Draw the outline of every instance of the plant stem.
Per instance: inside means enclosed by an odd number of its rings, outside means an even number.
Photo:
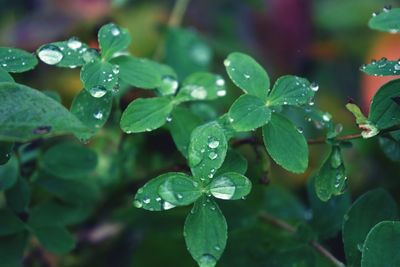
[[[172,10],[168,20],[167,25],[169,28],[181,26],[182,21],[185,13],[189,4],[190,0],[176,0],[175,4]],[[164,52],[165,40],[161,41],[160,41],[154,52],[153,59],[159,61],[162,57]]]
[[[180,25],[182,21],[183,17],[185,13],[190,0],[176,0],[176,2],[169,18],[168,25],[170,27],[175,27]]]
[[[265,213],[261,213],[259,217],[261,221],[265,223],[270,224],[287,231],[288,232],[292,233],[296,233],[297,229],[286,222],[270,215]],[[313,241],[309,241],[309,244],[321,255],[326,258],[336,266],[339,267],[345,267],[345,265],[340,261],[325,248],[319,243],[315,240],[311,240]]]

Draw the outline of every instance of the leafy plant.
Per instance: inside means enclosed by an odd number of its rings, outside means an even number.
[[[346,106],[354,115],[361,132],[354,135],[341,135],[342,127],[332,122],[332,115],[316,108],[313,101],[320,86],[301,77],[286,75],[277,79],[272,85],[267,71],[251,56],[237,52],[230,53],[223,62],[230,81],[243,91],[225,114],[218,116],[206,102],[227,96],[227,82],[222,76],[208,71],[209,49],[195,33],[179,28],[172,28],[167,39],[165,61],[178,69],[152,60],[135,57],[125,51],[132,40],[127,30],[113,23],[102,26],[98,34],[99,51],[75,38],[43,45],[34,54],[14,48],[0,48],[0,188],[4,201],[0,202],[0,260],[7,266],[18,266],[27,246],[34,236],[47,251],[57,254],[67,253],[75,248],[75,240],[68,226],[78,224],[94,214],[105,187],[124,182],[118,180],[110,184],[105,180],[100,183],[95,177],[115,173],[124,178],[130,170],[129,159],[134,153],[146,153],[129,136],[141,136],[164,126],[169,132],[187,167],[177,171],[167,171],[145,182],[137,191],[133,201],[135,207],[150,211],[162,211],[192,205],[184,224],[183,234],[187,248],[200,267],[213,267],[221,258],[223,266],[294,266],[345,266],[320,243],[341,231],[348,266],[377,266],[384,262],[389,266],[399,266],[400,229],[397,204],[384,189],[375,189],[359,197],[352,205],[347,190],[347,175],[342,150],[347,148],[351,140],[359,138],[368,139],[378,135],[383,150],[390,159],[398,161],[400,156],[399,139],[400,111],[397,79],[382,86],[375,95],[367,117],[353,102]],[[235,148],[248,143],[270,164],[269,158],[288,172],[300,174],[308,170],[309,144],[325,144],[330,151],[320,168],[309,179],[307,190],[312,216],[305,216],[307,208],[283,188],[272,186],[266,189],[267,203],[265,208],[247,207],[237,211],[250,214],[245,224],[256,224],[262,234],[255,237],[258,247],[268,246],[268,258],[263,251],[254,251],[257,263],[240,259],[236,262],[222,256],[227,244],[229,227],[224,214],[225,206],[233,205],[252,206],[244,200],[260,193],[257,186],[251,186],[254,180],[246,177],[247,161]],[[69,111],[60,102],[59,97],[15,82],[11,74],[32,70],[38,63],[36,56],[44,63],[63,68],[80,68],[80,77],[84,89],[76,95]],[[400,30],[400,9],[387,8],[372,17],[368,25],[373,29],[395,33]],[[168,42],[168,38],[180,39],[179,46],[191,45],[204,50],[205,58],[185,62],[184,58],[171,62],[176,49]],[[302,130],[288,114],[290,109],[302,114],[325,133],[320,139],[307,140]],[[383,59],[360,68],[369,75],[399,75],[400,62]],[[151,91],[131,101],[124,110],[120,110],[122,97],[133,87]],[[81,144],[68,135],[73,135],[85,143],[95,140],[100,131],[107,136],[113,148]],[[232,242],[249,245],[245,235],[254,236],[253,230],[232,232]],[[277,227],[284,231],[273,232],[261,227]],[[253,133],[261,127],[262,139]],[[236,200],[239,204],[224,202],[219,200]],[[283,249],[271,246],[276,241]],[[292,255],[309,255],[306,259]],[[258,226],[259,221],[268,226]],[[235,253],[233,248],[226,253]]]

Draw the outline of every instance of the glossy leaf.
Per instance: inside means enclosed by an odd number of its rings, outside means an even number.
[[[306,79],[291,75],[287,75],[279,78],[275,83],[270,93],[267,98],[267,105],[275,106],[284,105],[304,105],[312,102],[316,91],[318,90],[318,84],[312,84]]]
[[[24,252],[26,245],[27,245],[28,235],[25,231],[17,234],[1,237],[0,238],[0,257],[2,266],[8,267],[21,266]]]
[[[399,61],[394,61],[388,60],[385,58],[383,58],[377,61],[373,61],[369,64],[363,65],[360,69],[360,70],[369,75],[380,76],[388,76],[399,75],[400,73],[400,66]]]
[[[386,155],[389,158],[393,161],[400,161],[400,131],[396,131],[380,136],[379,141],[380,146],[382,150]]]
[[[4,236],[13,234],[18,233],[24,230],[25,226],[23,222],[11,211],[6,209],[0,209],[0,236]]]
[[[159,188],[162,184],[166,182],[168,178],[176,175],[181,176],[181,173],[165,173],[151,180],[138,190],[135,196],[134,202],[133,203],[135,207],[140,208],[151,211],[160,211],[172,209],[176,206],[171,203],[163,200],[159,194]]]
[[[361,264],[361,267],[367,267],[384,266],[400,266],[400,254],[398,253],[398,249],[400,246],[400,221],[384,221],[386,222],[381,222],[372,228],[368,234],[364,246]]]
[[[5,192],[6,199],[7,203],[7,206],[14,211],[14,212],[19,213],[27,212],[31,199],[31,191],[30,186],[25,178],[19,177],[16,183],[9,189]]]
[[[127,29],[122,28],[117,25],[113,23],[108,23],[110,24],[103,25],[100,29],[98,33],[98,40],[101,51],[102,57],[107,60],[113,56],[113,54],[119,51],[124,50],[128,47],[131,42],[131,37]]]
[[[188,149],[190,141],[190,137],[192,132],[196,127],[200,125],[201,121],[200,119],[186,108],[180,107],[175,107],[171,114],[171,121],[167,125],[175,144],[176,144],[177,148],[182,154],[186,159],[188,156]]]
[[[229,116],[233,128],[238,131],[249,131],[260,127],[269,122],[271,118],[271,111],[262,100],[257,97],[250,95],[243,95],[234,102],[229,111]]]
[[[199,72],[189,75],[182,83],[181,88],[176,98],[181,101],[198,100],[213,100],[226,95],[226,89],[224,80],[221,76],[206,72]]]
[[[249,179],[241,174],[232,172],[229,172],[217,177],[212,180],[209,186],[210,193],[215,197],[220,199],[229,200],[235,200],[240,199],[246,196],[250,193],[252,185]]]
[[[10,142],[0,142],[0,165],[7,163],[11,158],[12,152],[14,145],[14,143]],[[0,167],[1,169],[1,166]]]
[[[38,56],[44,63],[52,65],[57,65],[55,66],[60,67],[75,68],[83,65],[86,63],[85,59],[92,51],[88,46],[88,45],[82,42],[78,38],[73,37],[65,41],[55,42],[48,44],[42,45],[37,51]]]
[[[0,108],[0,140],[24,142],[43,137],[47,137],[71,133],[77,134],[80,133],[86,133],[88,130],[81,122],[59,103],[40,92],[31,88],[21,85],[13,83],[0,83],[0,101],[2,104]]]
[[[167,32],[165,44],[165,62],[175,70],[181,80],[185,78],[189,75],[195,72],[208,71],[211,64],[213,54],[212,51],[208,45],[196,31],[190,29],[176,28],[170,28]]]
[[[176,206],[181,206],[188,205],[196,201],[202,194],[202,190],[198,182],[194,181],[192,177],[189,176],[182,173],[173,173],[175,174],[170,174],[168,178],[159,186],[158,193],[162,199]]]
[[[361,255],[360,248],[362,249],[367,235],[371,228],[381,221],[398,219],[398,214],[396,202],[393,199],[387,192],[382,189],[375,189],[364,194],[355,201],[347,213],[343,222],[343,231],[342,235],[346,257],[346,258],[350,265],[355,266],[360,266]],[[387,242],[385,241],[380,244],[383,245]]]
[[[110,115],[112,106],[113,98],[110,92],[106,93],[103,97],[99,98],[94,97],[86,90],[81,90],[78,95],[74,99],[70,109],[71,113],[77,117],[84,125],[93,130],[93,134],[106,123]],[[86,134],[78,137],[85,139],[89,138],[92,134]]]
[[[131,102],[128,106],[124,111],[121,118],[120,125],[122,130],[127,133],[133,133],[149,131],[154,130],[162,126],[166,123],[167,119],[172,111],[173,105],[170,98],[166,97],[155,97],[153,98],[139,98]]]
[[[147,59],[142,58],[138,58],[130,56],[120,56],[111,60],[112,64],[118,64],[120,72],[120,79],[130,85],[133,86],[144,89],[153,89],[158,88],[164,86],[168,81],[164,79],[175,79],[176,75],[173,70],[169,67]],[[173,91],[176,91],[177,88],[177,84],[173,87],[176,87]]]
[[[14,80],[12,76],[6,71],[1,67],[0,68],[0,82],[14,82]]]
[[[99,199],[100,193],[99,189],[97,185],[94,180],[76,180],[58,179],[55,177],[42,177],[45,176],[42,172],[39,179],[36,182],[39,186],[48,192],[52,194],[64,202],[79,205],[86,205],[95,203]]]
[[[73,237],[64,227],[60,226],[47,226],[43,227],[34,227],[33,230],[36,236],[43,247],[50,252],[58,254],[64,254],[74,249],[75,245],[75,241]]]
[[[193,176],[203,181],[212,178],[215,172],[223,163],[227,152],[228,145],[223,129],[215,122],[211,122],[198,127],[192,132],[189,148],[189,165],[191,168]]]
[[[184,231],[184,235],[187,247],[191,255],[197,262],[200,267],[214,267],[221,256],[225,248],[227,239],[227,226],[225,218],[218,206],[213,200],[203,197],[195,202],[195,204],[188,216],[185,222]]]
[[[28,71],[32,69],[36,66],[38,62],[36,56],[32,53],[27,52],[23,50],[15,48],[0,47],[0,67],[4,70],[8,72],[17,73]]]
[[[2,165],[0,165],[0,191],[6,190],[13,186],[17,180],[17,179],[19,175],[19,166],[18,161],[16,157],[12,157],[6,164]]]
[[[351,198],[349,193],[347,192],[339,196],[335,196],[331,198],[326,202],[319,199],[316,193],[314,184],[315,182],[315,177],[310,180],[307,186],[308,199],[311,207],[312,213],[312,218],[310,222],[310,225],[314,231],[318,234],[318,239],[325,239],[335,237],[342,228],[343,219],[351,204]]]
[[[400,30],[400,24],[399,20],[400,14],[400,8],[389,9],[385,8],[383,11],[378,14],[374,13],[376,14],[369,20],[368,26],[372,29],[386,32],[395,33],[399,32]]]
[[[110,63],[101,61],[93,61],[83,66],[80,75],[81,80],[86,90],[94,97],[98,98],[102,97],[109,91],[117,87],[118,83],[118,68]]]
[[[228,150],[224,163],[222,165],[217,171],[215,175],[218,175],[223,174],[229,172],[233,172],[238,173],[244,175],[246,172],[248,167],[248,163],[246,159],[239,153],[233,150]]]
[[[28,222],[29,225],[38,227],[43,226],[64,226],[78,223],[85,219],[90,213],[90,209],[86,206],[82,205],[76,206],[74,205],[62,204],[55,202],[44,202],[37,205],[31,210]],[[53,218],[57,218],[56,220]]]
[[[89,148],[80,144],[76,143],[68,142],[63,142],[55,145],[46,150],[41,158],[40,162],[40,166],[49,173],[61,178],[72,179],[81,179],[85,176],[93,172],[97,165],[97,157],[96,153]]]
[[[343,193],[346,187],[346,182],[347,178],[345,169],[342,158],[340,146],[333,146],[330,154],[323,164],[315,178],[315,189],[318,196],[322,201],[327,201],[333,196],[339,195]]]
[[[396,79],[398,80],[393,80],[383,85],[374,96],[370,107],[369,118],[368,116],[369,121],[375,124],[379,129],[384,129],[396,125],[400,123],[400,106],[393,99],[394,97],[398,97],[399,93],[400,79]]]
[[[296,173],[302,173],[308,168],[308,146],[305,138],[291,121],[281,115],[273,114],[269,123],[263,127],[263,135],[264,143],[269,154],[278,164],[287,170]]]
[[[256,96],[264,101],[269,90],[270,83],[268,75],[261,65],[258,63],[251,57],[242,53],[235,52],[228,55],[224,62],[227,72],[230,78],[234,83],[237,86],[247,93]]]

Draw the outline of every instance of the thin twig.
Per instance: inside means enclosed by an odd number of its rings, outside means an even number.
[[[189,4],[190,0],[176,0],[175,4],[172,10],[167,23],[168,28],[177,27],[181,25],[183,18]],[[161,40],[155,50],[153,57],[154,60],[160,60],[162,57],[164,52],[165,40],[162,41]]]
[[[261,213],[259,217],[263,222],[277,227],[287,231],[288,232],[293,233],[293,234],[297,232],[297,229],[286,222],[270,215],[265,213]],[[345,265],[340,261],[325,248],[319,243],[315,240],[313,240],[308,243],[318,252],[318,253],[326,258],[330,261],[336,266],[339,267],[344,267]]]

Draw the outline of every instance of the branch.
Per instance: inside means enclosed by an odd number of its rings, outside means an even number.
[[[259,217],[261,221],[265,222],[264,223],[272,225],[287,231],[288,232],[293,233],[293,234],[297,232],[297,229],[284,221],[265,213],[261,213]],[[319,243],[315,240],[311,240],[313,241],[309,241],[309,244],[321,255],[326,258],[336,266],[339,267],[345,267],[345,265],[340,261],[325,248]]]

